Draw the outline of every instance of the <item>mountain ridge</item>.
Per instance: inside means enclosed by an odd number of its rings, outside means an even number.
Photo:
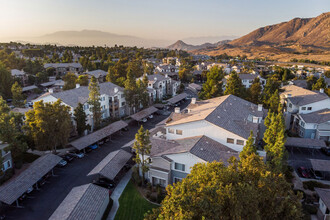
[[[181,40],[179,40],[175,42],[175,43],[168,46],[167,49],[176,50],[181,50],[190,51],[202,49],[209,48],[215,48],[221,45],[223,45],[230,42],[232,40],[225,40],[219,41],[215,43],[204,43],[199,45],[195,45],[189,44],[186,43]]]

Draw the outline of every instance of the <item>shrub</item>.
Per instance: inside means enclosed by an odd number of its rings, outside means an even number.
[[[146,198],[150,199],[151,195],[151,192],[149,190],[146,194]]]
[[[150,182],[148,182],[147,184],[147,188],[150,192],[152,190],[152,186]]]
[[[150,199],[152,202],[156,202],[157,201],[157,197],[155,195],[151,195]]]
[[[317,188],[330,188],[330,185],[328,185],[315,181],[305,181],[307,182],[303,182],[303,186],[305,190],[306,189],[314,191],[315,186]]]

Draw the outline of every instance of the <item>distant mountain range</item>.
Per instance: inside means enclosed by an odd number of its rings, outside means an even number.
[[[257,29],[246,35],[217,47],[208,47],[194,50],[193,52],[202,54],[215,55],[226,53],[233,56],[246,54],[248,58],[261,57],[283,61],[287,61],[293,58],[302,59],[306,59],[324,61],[330,61],[330,11],[313,18],[295,18],[289,21],[263,27]]]
[[[167,47],[168,49],[175,50],[180,50],[191,51],[195,50],[215,48],[222,45],[229,43],[232,40],[223,40],[216,43],[206,43],[199,45],[195,45],[187,44],[181,40],[178,40],[178,41],[171,45]]]
[[[239,36],[227,35],[223,35],[221,36],[207,36],[195,37],[191,37],[180,39],[184,42],[188,44],[196,45],[200,45],[206,43],[206,42],[214,44],[220,41],[227,40],[231,40],[239,38],[237,37]]]

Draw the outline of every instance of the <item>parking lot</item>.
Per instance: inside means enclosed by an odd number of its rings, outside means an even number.
[[[139,127],[136,122],[129,126],[129,131],[124,131],[120,134],[116,134],[112,135],[111,141],[94,150],[93,150],[80,159],[76,158],[65,166],[61,168],[57,166],[54,170],[55,176],[49,177],[44,185],[39,190],[35,190],[28,195],[20,204],[24,208],[18,208],[13,205],[12,207],[8,207],[5,211],[6,219],[10,219],[39,220],[48,219],[60,204],[70,191],[74,187],[89,183],[91,183],[95,177],[87,175],[99,162],[111,152],[117,150],[134,139],[136,133]],[[145,129],[150,129],[154,128],[156,124],[165,119],[169,115],[155,115],[153,119],[148,119],[147,123],[142,123]],[[190,103],[190,99],[181,105],[181,109],[185,108]],[[169,111],[173,111],[172,107]]]
[[[312,163],[311,165],[310,159],[329,160],[330,160],[330,156],[328,156],[321,152],[322,151],[318,149],[302,148],[287,148],[288,150],[289,155],[288,162],[290,166],[292,166],[299,176],[302,177],[297,170],[299,167],[303,167],[307,169],[311,169],[312,167]]]

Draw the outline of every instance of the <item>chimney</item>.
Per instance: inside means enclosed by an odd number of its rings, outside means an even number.
[[[180,112],[180,107],[177,107],[174,109],[175,113],[179,114]]]
[[[51,93],[53,93],[53,89],[49,89],[49,91],[48,89],[49,93],[53,94]]]
[[[324,88],[320,88],[320,93],[324,93]]]
[[[196,98],[192,98],[191,101],[192,104],[196,104]]]
[[[154,80],[157,81],[157,77],[154,77]]]
[[[258,111],[262,111],[263,109],[263,105],[262,104],[258,104]]]
[[[76,84],[76,88],[80,88],[80,84]]]
[[[118,88],[116,86],[114,89],[115,94],[116,93],[118,92]]]

